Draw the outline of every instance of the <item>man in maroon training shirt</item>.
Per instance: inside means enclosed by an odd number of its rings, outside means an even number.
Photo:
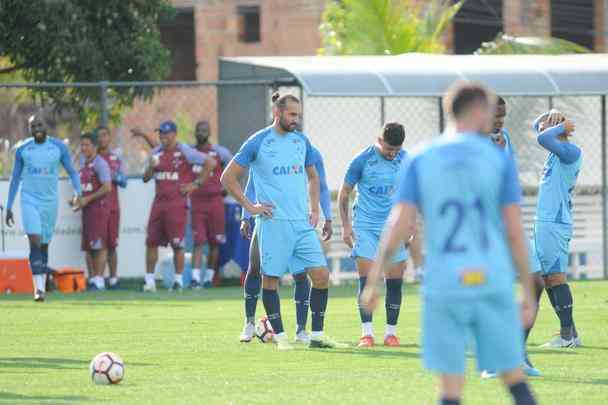
[[[119,156],[111,150],[111,135],[108,127],[101,126],[96,129],[95,133],[97,137],[98,146],[97,151],[98,155],[104,159],[110,168],[112,183],[112,190],[109,197],[110,205],[110,215],[107,232],[107,261],[110,273],[108,285],[108,290],[119,289],[119,283],[117,271],[117,251],[120,228],[120,208],[118,191],[118,187],[126,188],[127,184],[127,177],[125,173],[124,163]],[[91,255],[87,253],[87,266],[90,270],[93,268]]]
[[[156,291],[154,272],[155,266],[158,259],[158,246],[165,246],[169,243],[173,249],[174,255],[175,277],[172,289],[179,291],[183,288],[182,274],[184,267],[184,246],[185,228],[187,220],[187,205],[189,195],[203,184],[215,166],[215,160],[187,145],[177,142],[177,125],[171,121],[164,121],[158,129],[161,145],[153,149],[143,176],[143,181],[147,182],[154,177],[156,185],[156,192],[148,223],[146,247],[146,272],[144,290],[151,292]],[[199,177],[192,182],[192,173],[194,164],[203,166]]]
[[[214,276],[219,266],[219,246],[225,242],[225,216],[223,187],[220,182],[221,174],[224,166],[230,162],[232,155],[227,148],[209,142],[210,132],[210,124],[206,121],[199,121],[195,126],[196,149],[206,154],[216,162],[215,169],[210,173],[209,177],[203,185],[191,194],[191,221],[194,245],[193,256],[192,288],[196,289],[201,287],[201,272],[202,252],[205,244],[209,244],[209,251],[207,263],[207,268],[203,281],[204,287],[212,287]],[[194,165],[194,172],[199,174],[203,167],[198,165]]]
[[[82,249],[91,259],[90,289],[95,290],[103,290],[105,286],[103,275],[107,258],[107,249],[108,245],[107,232],[110,215],[110,209],[111,175],[109,166],[103,158],[97,154],[97,138],[94,134],[88,133],[81,136],[80,180],[82,187],[82,199],[73,206],[74,211],[82,209]]]

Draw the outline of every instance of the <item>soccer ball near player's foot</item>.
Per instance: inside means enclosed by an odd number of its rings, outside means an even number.
[[[97,355],[90,363],[90,373],[92,382],[98,385],[102,385],[117,384],[121,382],[124,376],[124,364],[121,358],[116,354],[109,352],[104,352]]]
[[[263,343],[271,343],[274,338],[274,331],[272,327],[270,322],[267,317],[262,317],[256,326],[255,336]]]

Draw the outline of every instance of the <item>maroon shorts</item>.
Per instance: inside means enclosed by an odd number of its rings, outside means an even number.
[[[171,200],[155,200],[152,207],[148,224],[146,245],[150,247],[166,246],[170,244],[173,247],[184,247],[185,229],[187,221],[187,209],[186,202],[181,199],[177,201]]]
[[[216,197],[192,202],[192,224],[193,240],[195,245],[201,245],[208,243],[212,245],[217,245],[225,243],[226,239],[225,232],[225,211],[223,197],[220,194]]]
[[[108,225],[107,244],[108,248],[112,249],[116,249],[118,245],[119,234],[120,230],[120,211],[116,210],[112,210],[114,211],[110,211],[110,215]]]
[[[110,218],[109,206],[103,205],[105,206],[97,206],[85,207],[82,212],[82,243],[81,247],[83,251],[98,250],[103,249],[108,247],[108,226]]]

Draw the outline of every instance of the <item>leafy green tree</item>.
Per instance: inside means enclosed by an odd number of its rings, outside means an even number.
[[[167,0],[0,0],[0,54],[3,58],[0,64],[0,82],[13,81],[16,74],[28,82],[146,81],[163,79],[169,71],[170,66],[169,51],[161,45],[158,25],[161,20],[173,18],[175,11]],[[96,111],[101,96],[99,88],[92,87],[70,88],[34,88],[31,93],[40,103],[54,105],[59,111],[66,109],[79,113],[83,124],[97,118]],[[115,109],[132,104],[135,98],[150,96],[152,90],[144,87],[134,88],[113,88],[107,93]]]
[[[481,55],[521,54],[567,54],[588,53],[591,51],[586,48],[573,42],[557,38],[523,37],[519,37],[509,36],[500,32],[493,41],[484,43],[475,53]]]
[[[448,0],[432,0],[426,3],[424,7],[415,5],[413,0],[344,0],[337,2],[329,2],[324,12],[320,29],[322,37],[322,48],[318,50],[320,55],[394,55],[409,52],[440,53],[445,50],[441,36],[462,5],[464,1],[455,2]]]

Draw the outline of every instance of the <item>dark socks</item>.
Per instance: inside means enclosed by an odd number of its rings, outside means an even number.
[[[359,287],[357,299],[357,304],[359,308],[360,318],[362,323],[365,323],[372,322],[372,314],[365,311],[362,308],[359,300],[362,293],[365,287],[367,281],[367,277],[360,277],[359,280]]]
[[[460,400],[456,399],[457,400],[444,398],[439,401],[439,405],[460,405]]]
[[[43,263],[42,251],[40,247],[30,243],[30,251],[29,258],[31,270],[33,275],[40,275],[46,273],[46,268]]]
[[[573,299],[569,285],[565,284],[561,284],[549,289],[553,295],[553,299],[552,303],[556,313],[560,321],[562,339],[570,340],[573,336],[573,321],[572,317]]]
[[[510,392],[513,398],[516,405],[536,405],[536,401],[533,396],[529,388],[528,384],[524,381],[516,384],[509,387]]]
[[[310,293],[311,289],[310,282],[306,276],[302,278],[295,278],[294,300],[296,308],[297,328],[297,332],[305,329],[307,321],[309,307],[310,301],[309,302]]]
[[[267,316],[276,335],[284,332],[284,330],[280,313],[280,301],[278,293],[276,290],[271,290],[263,289],[262,294],[263,302],[267,315]]]
[[[254,323],[255,321],[256,308],[259,294],[261,286],[261,277],[259,273],[255,274],[248,272],[246,276],[244,285],[245,301],[245,311],[247,322]]]
[[[323,327],[325,312],[327,307],[328,297],[328,289],[319,289],[312,287],[310,294],[310,304],[312,323],[312,332],[318,332],[323,331]]]
[[[403,279],[386,279],[386,294],[385,301],[387,324],[390,325],[396,325],[398,320],[402,298],[402,289]]]
[[[48,244],[45,244],[41,245],[41,253],[42,263],[45,268],[45,271],[48,272],[48,249],[49,245]]]

